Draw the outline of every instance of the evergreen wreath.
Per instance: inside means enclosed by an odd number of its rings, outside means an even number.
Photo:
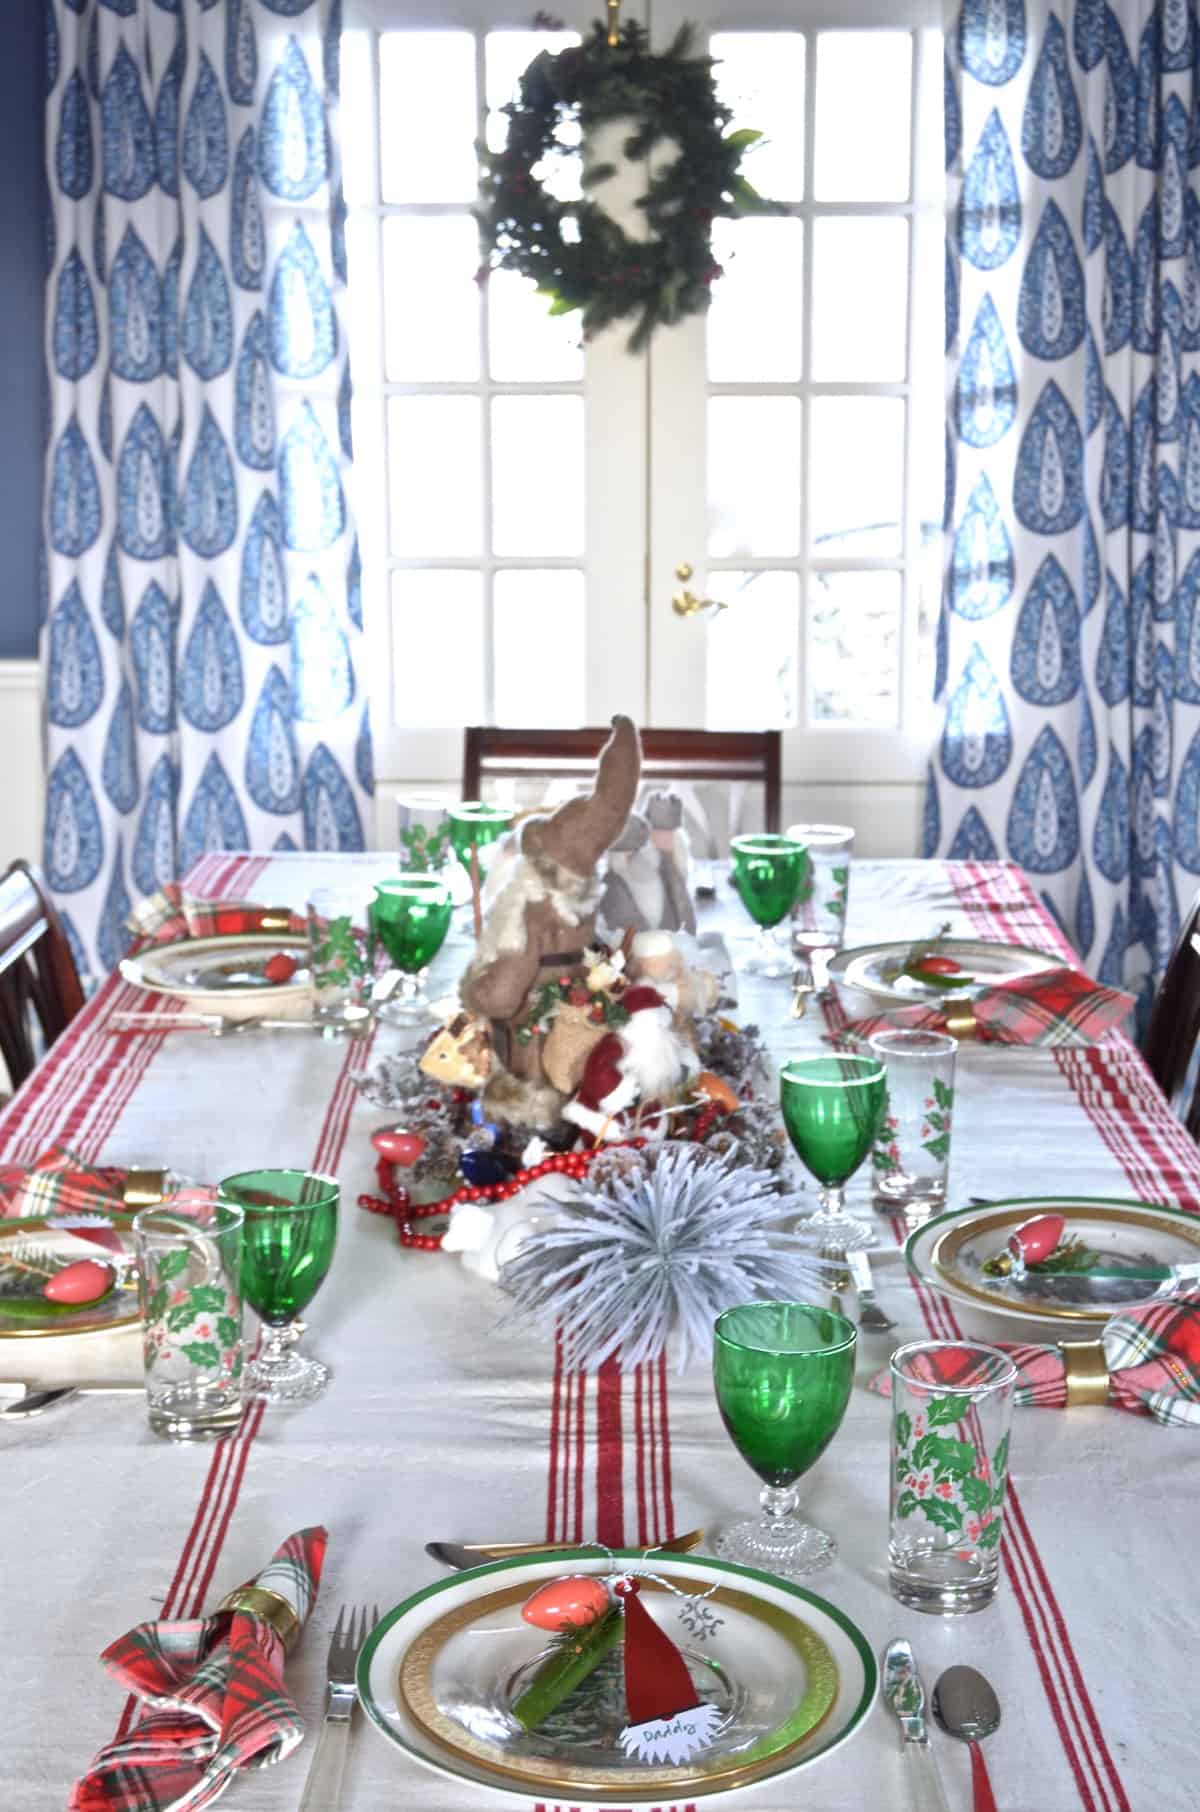
[[[651,53],[645,27],[628,20],[611,48],[604,24],[596,22],[585,42],[557,53],[540,52],[521,77],[518,98],[502,109],[509,117],[506,145],[496,153],[480,145],[482,203],[477,211],[485,254],[481,280],[495,267],[532,277],[554,316],[581,310],[585,341],[613,322],[637,316],[628,350],[640,351],[655,328],[707,310],[721,267],[712,257],[711,228],[714,218],[781,212],[781,205],[763,199],[739,170],[743,155],[762,135],[751,128],[727,131],[732,113],[716,96],[711,57],[692,55],[693,27],[684,24],[665,53]],[[633,129],[622,146],[627,159],[643,161],[666,139],[677,145],[679,155],[655,170],[637,204],[651,232],[646,240],[631,238],[587,192],[616,173],[613,163],[583,165],[583,199],[562,201],[549,194],[534,172],[547,157],[565,150],[558,130],[568,120],[578,122],[582,134],[616,120],[632,120]]]

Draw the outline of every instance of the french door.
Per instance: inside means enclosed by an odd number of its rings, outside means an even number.
[[[714,253],[725,269],[709,315],[656,334],[645,354],[630,355],[621,326],[580,348],[576,318],[552,320],[521,280],[503,273],[476,285],[474,139],[504,133],[500,109],[535,50],[571,42],[497,0],[349,0],[343,72],[342,133],[349,208],[357,491],[376,692],[376,760],[381,779],[454,781],[465,721],[577,725],[629,710],[647,724],[784,728],[786,780],[809,785],[829,810],[839,786],[917,782],[930,741],[931,641],[940,578],[941,384],[940,45],[909,0],[803,0],[762,8],[750,0],[644,0],[622,7],[665,45],[686,18],[709,43],[736,120],[766,135],[745,166],[760,191],[787,205],[782,216],[718,224]],[[595,193],[626,224],[644,179],[628,168]],[[565,0],[555,10],[569,34],[583,33],[600,6]],[[577,180],[569,158],[550,180]]]

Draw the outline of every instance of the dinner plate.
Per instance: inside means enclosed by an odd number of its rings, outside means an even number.
[[[614,1560],[588,1549],[493,1564],[445,1579],[411,1596],[384,1616],[364,1645],[358,1664],[358,1694],[370,1721],[386,1740],[429,1769],[488,1790],[494,1803],[528,1811],[531,1796],[577,1806],[662,1805],[672,1799],[711,1800],[794,1774],[848,1740],[859,1729],[876,1696],[877,1672],[870,1644],[846,1615],[811,1592],[759,1572],[707,1557],[662,1557],[661,1567],[644,1561],[644,1550],[618,1552],[616,1562],[640,1563],[647,1573],[641,1602],[680,1647],[701,1698],[732,1714],[712,1745],[681,1767],[631,1762],[617,1744],[617,1732],[627,1722],[619,1648],[536,1731],[524,1732],[509,1710],[546,1654],[549,1637],[522,1621],[519,1608],[539,1584],[567,1573],[612,1574]]]
[[[1062,966],[1061,960],[1031,947],[980,940],[948,938],[929,941],[929,950],[956,960],[969,979],[968,985],[943,990],[900,973],[919,942],[912,939],[843,949],[829,960],[829,979],[891,1004],[943,1003],[972,998],[984,988],[1002,980],[1045,972]]]
[[[171,995],[185,1003],[190,1010],[236,1020],[264,1017],[306,1019],[311,1013],[312,997],[307,960],[307,938],[298,934],[260,932],[186,939],[151,947],[120,962],[123,979],[152,993]],[[301,965],[286,982],[270,982],[263,971],[269,958],[281,951],[295,957]]]
[[[1065,1224],[1064,1239],[1075,1239],[1102,1257],[1104,1270],[1152,1264],[1195,1264],[1200,1261],[1200,1217],[1169,1207],[1128,1200],[1051,1195],[1007,1200],[946,1212],[927,1221],[910,1235],[904,1250],[909,1267],[924,1284],[954,1300],[1013,1319],[1102,1324],[1116,1311],[1153,1300],[1169,1292],[1169,1285],[1108,1277],[1089,1279],[1086,1272],[1051,1279],[1030,1270],[1022,1280],[989,1277],[981,1270],[984,1262],[1002,1252],[1013,1227],[1042,1214],[1062,1214]]]
[[[56,1308],[39,1300],[42,1275],[81,1259],[120,1263],[122,1257],[133,1259],[133,1233],[103,1222],[103,1216],[91,1217],[120,1243],[120,1255],[46,1218],[29,1218],[0,1224],[0,1339],[75,1336],[103,1333],[135,1323],[139,1318],[136,1281],[81,1309]],[[23,1295],[18,1299],[12,1292],[19,1286]]]

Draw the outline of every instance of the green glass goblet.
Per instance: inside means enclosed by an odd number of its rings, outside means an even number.
[[[808,857],[803,843],[773,833],[736,837],[731,842],[733,883],[748,912],[760,929],[754,951],[741,966],[748,972],[772,978],[791,974],[790,958],[772,934],[773,928],[787,918],[805,882]]]
[[[393,965],[393,972],[377,984],[371,1008],[378,1018],[405,1025],[431,1016],[431,1007],[422,985],[422,975],[443,944],[450,924],[453,906],[449,884],[439,875],[411,873],[377,884],[370,912],[372,930]]]
[[[717,1536],[716,1551],[724,1558],[789,1578],[802,1576],[828,1564],[838,1552],[833,1536],[794,1515],[797,1499],[793,1484],[815,1464],[841,1425],[853,1384],[856,1329],[845,1316],[816,1306],[763,1301],[728,1309],[716,1321],[714,1340],[714,1385],[721,1418],[740,1455],[764,1482],[760,1497],[761,1515],[727,1527]]]
[[[840,1246],[843,1252],[868,1247],[876,1242],[873,1228],[845,1213],[844,1185],[860,1166],[873,1145],[886,1105],[886,1069],[876,1057],[838,1055],[790,1060],[781,1070],[781,1108],[788,1136],[798,1157],[820,1184],[821,1208],[800,1222],[797,1231],[817,1235],[826,1246]]]
[[[336,1180],[296,1169],[262,1169],[230,1175],[219,1184],[220,1201],[239,1207],[243,1212],[242,1296],[264,1323],[264,1343],[244,1371],[246,1393],[273,1402],[298,1402],[313,1399],[325,1389],[331,1373],[326,1365],[294,1350],[303,1328],[297,1318],[312,1300],[328,1272],[336,1242],[340,1190]]]
[[[474,932],[477,939],[480,935],[483,921],[482,898],[484,881],[498,842],[512,826],[515,809],[479,801],[466,801],[450,808],[448,815],[449,836],[452,847],[470,877]]]

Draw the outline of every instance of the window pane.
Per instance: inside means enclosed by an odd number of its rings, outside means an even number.
[[[586,722],[586,659],[583,574],[578,571],[508,571],[496,572],[494,584],[495,721],[513,727],[576,727]]]
[[[579,313],[552,318],[546,297],[538,295],[533,281],[514,272],[494,271],[487,282],[491,376],[501,382],[579,382],[584,374]]]
[[[799,551],[801,463],[801,404],[796,398],[718,397],[708,402],[708,460],[709,554],[716,558],[793,554]]]
[[[823,33],[818,38],[815,88],[816,106],[814,189],[818,201],[905,201],[910,189],[912,39],[907,32],[850,31]]]
[[[491,151],[503,150],[507,137],[508,117],[499,110],[518,95],[520,78],[533,59],[545,48],[552,56],[580,41],[577,33],[567,32],[506,30],[488,33],[485,44],[487,105],[486,140]],[[581,193],[578,159],[571,155],[565,158],[553,157],[534,167],[534,173],[550,194],[560,200],[577,199]],[[556,135],[564,150],[572,153],[579,145],[581,136],[577,120],[563,119]]]
[[[390,472],[392,553],[402,556],[446,555],[464,557],[480,554],[482,546],[480,404],[476,397],[412,396],[392,398],[388,406],[388,452]]]
[[[802,223],[791,218],[714,222],[713,254],[726,273],[714,284],[707,320],[708,375],[712,382],[792,382],[801,376]]]
[[[906,370],[908,224],[901,218],[831,218],[814,221],[813,348],[813,378],[818,381],[901,382]]]
[[[380,39],[381,191],[385,202],[474,202],[477,193],[475,55],[474,37],[467,31],[403,31],[382,33]]]
[[[708,623],[706,725],[713,729],[789,727],[796,722],[799,630],[799,578],[794,572],[711,572],[707,594],[726,601],[729,606]]]
[[[387,217],[383,223],[385,353],[387,377],[394,381],[472,381],[479,377],[479,291],[474,279],[479,262],[478,234],[474,221],[466,214],[428,217]]]
[[[582,397],[498,397],[492,404],[493,508],[493,550],[498,554],[534,556],[582,554],[584,541],[584,407]]]
[[[743,165],[744,175],[762,195],[777,200],[799,200],[803,194],[804,162],[804,38],[796,32],[717,32],[710,37],[710,54],[719,61],[714,75],[721,100],[732,109],[734,128],[752,128],[764,133],[763,141],[748,152]]]
[[[808,643],[810,721],[893,728],[898,721],[898,679],[901,578],[898,572],[814,573],[810,580]]]
[[[819,556],[886,556],[901,552],[905,416],[904,402],[900,399],[867,397],[818,397],[812,401],[810,453],[811,494],[810,537],[812,552]]]
[[[478,572],[415,570],[393,572],[391,586],[394,661],[393,684],[393,716],[396,724],[406,729],[482,722],[485,716],[483,670],[484,643],[482,577]]]

